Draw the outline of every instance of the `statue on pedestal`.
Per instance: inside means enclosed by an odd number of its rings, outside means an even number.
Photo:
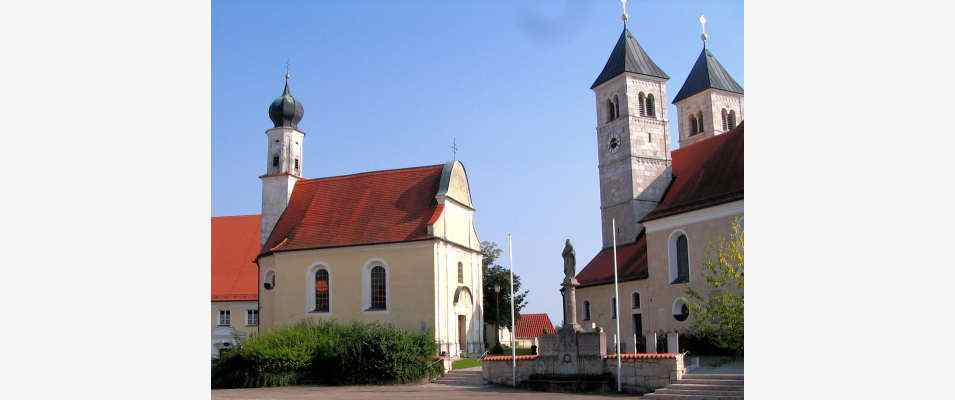
[[[564,319],[562,329],[571,329],[575,331],[580,331],[576,316],[576,305],[575,292],[576,288],[579,284],[575,277],[576,273],[576,260],[575,251],[569,239],[566,239],[564,248],[562,252],[562,256],[564,260],[564,278],[561,291],[564,298]]]

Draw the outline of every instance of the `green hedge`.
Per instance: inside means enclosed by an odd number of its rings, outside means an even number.
[[[375,323],[358,323],[343,324],[332,322],[304,322],[275,329],[251,338],[213,363],[212,374],[212,388],[281,386],[299,384],[373,384],[414,382],[439,375],[442,371],[441,363],[433,363],[437,348],[430,333],[409,332]]]

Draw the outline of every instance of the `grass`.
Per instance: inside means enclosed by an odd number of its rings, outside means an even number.
[[[460,369],[476,367],[480,366],[481,364],[479,359],[462,358],[458,360],[453,361],[452,366],[452,370]]]

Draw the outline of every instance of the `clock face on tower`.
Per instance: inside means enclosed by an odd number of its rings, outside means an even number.
[[[620,145],[619,140],[615,135],[613,135],[608,142],[608,148],[611,153],[615,152],[619,149]]]

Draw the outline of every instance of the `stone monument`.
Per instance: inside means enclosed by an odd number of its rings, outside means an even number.
[[[564,278],[560,290],[563,297],[563,314],[564,320],[560,330],[554,335],[544,335],[539,338],[539,353],[544,362],[544,373],[553,376],[558,376],[570,378],[585,375],[594,375],[603,373],[603,358],[606,354],[605,332],[599,328],[594,332],[584,332],[577,321],[575,290],[579,283],[576,279],[576,258],[573,246],[568,238],[565,243],[562,253]]]

